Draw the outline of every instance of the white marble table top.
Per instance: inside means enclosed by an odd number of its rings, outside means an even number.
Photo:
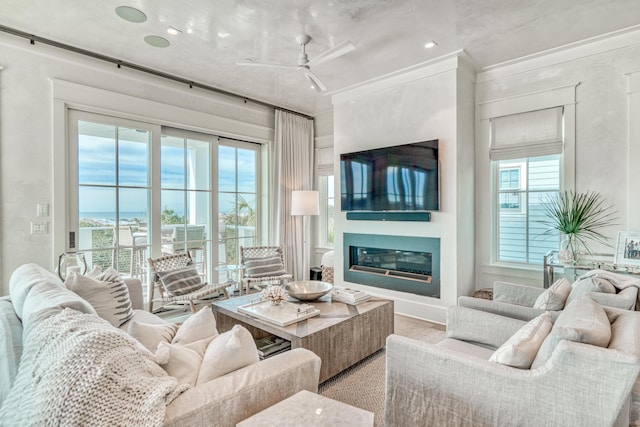
[[[236,427],[270,427],[274,426],[285,427],[318,427],[327,426],[372,427],[374,422],[374,413],[345,404],[305,390],[304,390],[238,423]]]

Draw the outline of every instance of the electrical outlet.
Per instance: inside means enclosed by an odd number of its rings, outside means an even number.
[[[33,235],[37,235],[48,234],[48,222],[42,223],[31,222],[31,234]]]

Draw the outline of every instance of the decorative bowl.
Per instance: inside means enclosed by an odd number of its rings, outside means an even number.
[[[331,291],[333,287],[331,283],[320,281],[306,280],[308,281],[298,281],[290,282],[284,286],[286,291],[287,291],[288,295],[302,301],[308,301],[315,300],[325,295]]]

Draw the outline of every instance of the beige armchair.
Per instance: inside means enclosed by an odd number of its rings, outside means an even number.
[[[638,397],[630,395],[640,371],[640,341],[634,338],[640,335],[640,312],[604,308],[605,328],[610,326],[611,338],[608,348],[564,339],[559,341],[545,362],[530,369],[522,369],[488,361],[494,350],[505,342],[527,322],[462,307],[450,307],[447,313],[447,338],[435,345],[395,335],[388,336],[386,344],[386,376],[385,427],[441,425],[480,426],[625,426],[638,421],[637,405]],[[566,329],[566,321],[558,330]],[[555,324],[547,339],[554,333]],[[555,322],[560,326],[560,316]]]

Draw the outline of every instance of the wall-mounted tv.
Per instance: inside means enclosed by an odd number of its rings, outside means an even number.
[[[341,154],[340,162],[341,184],[341,211],[439,211],[439,178],[438,139],[420,142],[370,150]]]

